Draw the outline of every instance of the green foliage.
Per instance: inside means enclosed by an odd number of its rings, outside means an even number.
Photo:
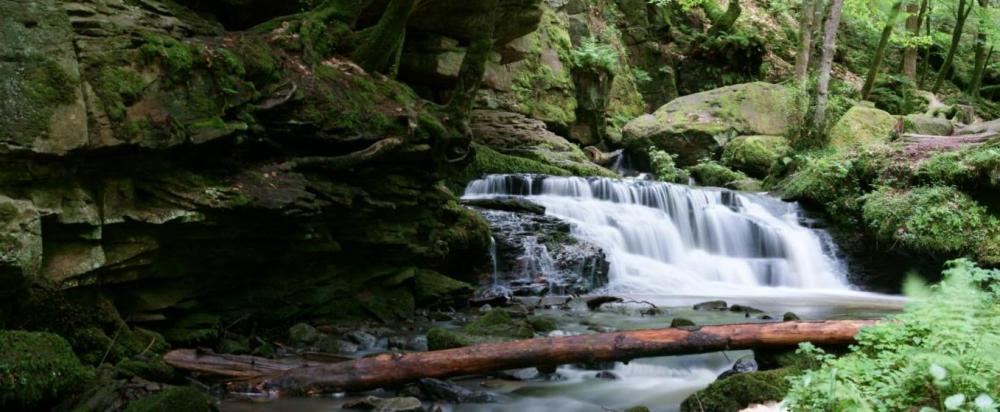
[[[926,297],[912,301],[905,312],[875,326],[863,329],[851,353],[839,358],[832,358],[810,347],[809,353],[817,354],[823,366],[793,379],[785,404],[790,410],[827,411],[891,411],[918,410],[926,412],[942,410],[965,411],[997,411],[995,399],[1000,399],[1000,341],[1000,306],[997,286],[1000,281],[1000,271],[979,269],[967,259],[948,262],[942,283],[931,288]]]
[[[648,153],[653,174],[657,180],[676,183],[687,183],[689,176],[688,172],[675,166],[675,161],[676,155],[672,155],[658,149],[654,146],[648,147]]]
[[[690,173],[697,181],[700,185],[709,186],[725,187],[735,182],[747,180],[748,176],[740,172],[736,172],[717,162],[713,161],[704,161],[688,169]]]
[[[81,364],[69,345],[63,338],[51,333],[12,331],[0,331],[0,407],[26,410],[41,409],[45,406],[50,406],[63,397],[81,388],[84,382],[93,377],[93,371]]]
[[[932,184],[941,184],[972,188],[992,188],[1000,184],[1000,139],[990,141],[982,146],[953,152],[945,152],[937,154],[919,164],[916,175],[923,181]]]
[[[847,217],[859,208],[858,197],[862,194],[859,180],[857,174],[853,173],[854,159],[844,154],[832,154],[820,152],[801,154],[795,162],[803,166],[782,182],[780,189],[784,197],[795,199],[810,199],[824,206],[829,213],[842,218]]]
[[[598,42],[594,37],[587,37],[582,40],[580,45],[571,51],[571,61],[574,66],[578,68],[590,70],[602,70],[611,73],[616,72],[618,67],[619,55],[617,51],[610,45]]]
[[[914,113],[921,113],[926,111],[928,107],[927,100],[918,95],[916,85],[909,79],[904,76],[892,75],[884,75],[879,77],[872,90],[869,99],[874,102],[877,108],[884,110],[892,114],[902,115]]]
[[[978,243],[985,240],[987,236],[986,230],[997,225],[997,220],[989,214],[985,208],[961,192],[951,187],[943,186],[920,187],[907,191],[885,187],[880,188],[864,197],[863,217],[865,222],[874,229],[877,236],[885,240],[898,242],[904,246],[929,252],[950,253],[973,252]]]
[[[136,401],[130,402],[125,410],[127,412],[174,412],[178,411],[193,412],[210,412],[218,410],[215,399],[191,387],[171,387],[151,396]]]

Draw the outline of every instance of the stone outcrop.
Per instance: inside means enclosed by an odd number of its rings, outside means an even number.
[[[636,157],[643,158],[647,149],[652,146],[677,156],[677,164],[685,166],[696,164],[700,159],[716,157],[730,140],[738,136],[751,135],[785,135],[789,127],[789,115],[792,111],[791,90],[783,86],[760,82],[756,82],[724,87],[681,97],[659,108],[652,114],[641,116],[628,123],[623,130],[625,147]]]
[[[224,32],[221,26],[169,1],[0,1],[4,24],[0,47],[0,163],[0,276],[6,284],[39,283],[68,291],[96,291],[114,304],[123,317],[183,341],[210,335],[230,318],[250,316],[267,322],[299,318],[369,316],[389,320],[408,314],[416,304],[442,301],[438,293],[469,293],[469,287],[449,277],[473,283],[487,261],[488,225],[479,216],[457,204],[455,196],[439,182],[469,162],[469,139],[453,131],[437,107],[417,98],[408,87],[336,58],[304,59],[303,50],[316,50],[313,39],[295,32],[300,15],[246,32]]]
[[[845,113],[833,126],[829,132],[830,142],[832,146],[847,148],[883,142],[887,142],[891,139],[897,124],[897,118],[887,112],[879,109],[861,106],[854,106]]]

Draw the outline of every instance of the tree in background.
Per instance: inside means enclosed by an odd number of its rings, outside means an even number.
[[[968,0],[959,0],[955,15],[956,19],[952,33],[951,42],[946,56],[944,62],[940,68],[934,83],[931,89],[932,92],[937,93],[951,70],[954,60],[955,55],[959,47],[966,22],[973,9],[974,3]]]
[[[829,86],[831,75],[833,61],[836,49],[836,38],[839,27],[843,5],[843,0],[831,0],[827,17],[824,26],[824,35],[819,69],[818,73],[816,107],[814,113],[812,125],[815,131],[823,130],[826,122],[826,112],[829,96]]]
[[[899,16],[902,6],[902,0],[896,0],[893,4],[890,12],[887,18],[877,47],[863,87],[861,93],[863,99],[868,99],[884,59],[886,49]]]

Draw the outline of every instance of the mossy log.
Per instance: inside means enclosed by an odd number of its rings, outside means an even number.
[[[260,371],[257,379],[261,387],[297,392],[324,392],[357,391],[402,384],[424,378],[440,378],[487,373],[492,371],[530,367],[554,367],[561,364],[624,361],[646,357],[687,354],[740,349],[790,347],[802,342],[811,342],[817,345],[846,345],[854,342],[854,337],[862,327],[874,325],[875,320],[836,320],[829,321],[715,325],[700,327],[654,329],[562,337],[551,337],[487,344],[428,352],[401,354],[385,354],[344,362],[276,371]],[[200,364],[215,361],[214,357],[202,362],[201,357],[189,350],[168,352],[164,360],[177,368],[234,377],[249,377],[245,366],[233,365],[231,373],[224,367],[204,368]]]

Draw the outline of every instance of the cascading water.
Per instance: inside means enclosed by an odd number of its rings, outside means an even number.
[[[610,266],[608,289],[612,292],[666,295],[702,295],[739,294],[770,287],[840,290],[849,289],[842,267],[819,232],[800,225],[797,206],[764,196],[723,190],[630,179],[587,178],[520,175],[492,175],[472,182],[467,186],[464,198],[515,196],[546,206],[546,213],[572,223],[574,235],[598,245],[607,253]]]

